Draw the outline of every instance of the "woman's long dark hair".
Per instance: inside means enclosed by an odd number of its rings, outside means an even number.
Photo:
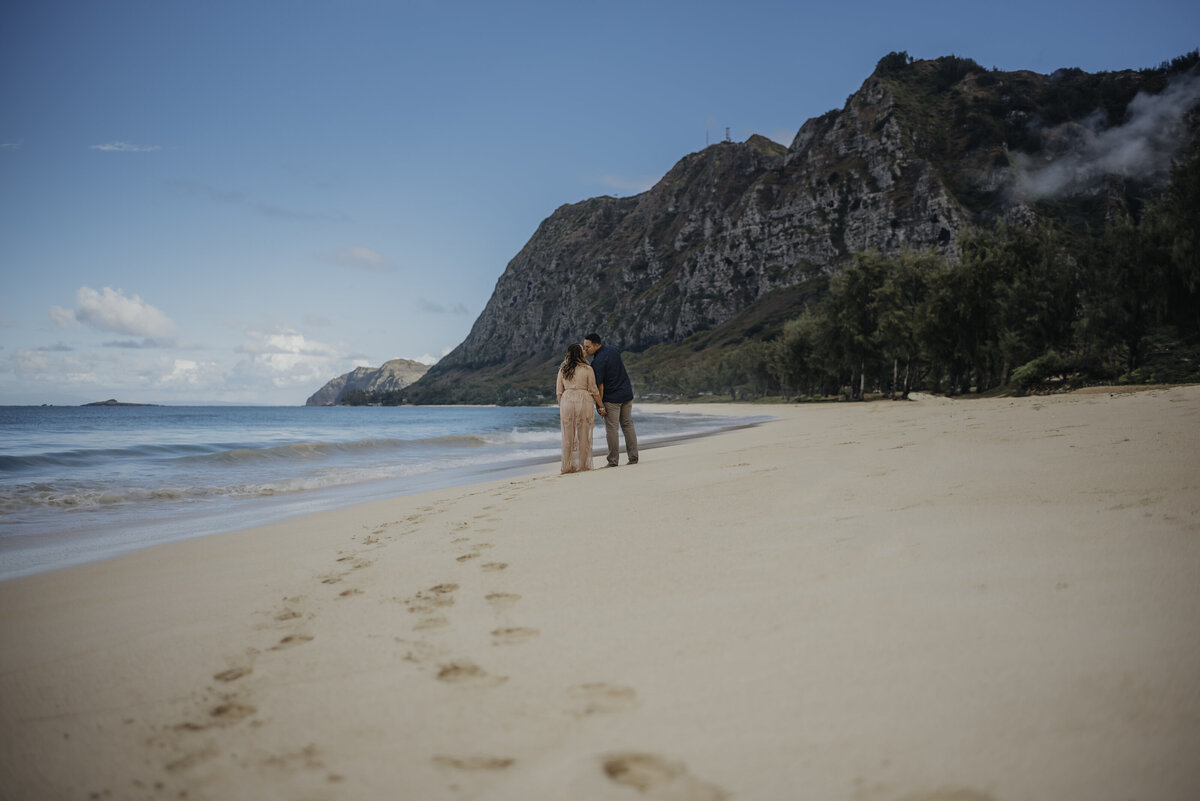
[[[561,366],[561,371],[564,378],[569,380],[573,377],[576,367],[581,364],[586,365],[585,353],[581,345],[577,343],[569,345],[566,356]]]

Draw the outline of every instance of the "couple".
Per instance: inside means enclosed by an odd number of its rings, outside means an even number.
[[[588,333],[583,344],[571,344],[557,375],[556,394],[559,405],[562,430],[562,461],[561,470],[563,474],[592,469],[592,432],[594,421],[593,405],[605,419],[608,450],[607,467],[618,466],[618,424],[623,432],[629,465],[638,462],[637,440],[631,416],[633,396],[632,385],[618,350],[611,345],[604,345],[598,334]],[[592,357],[591,365],[586,360],[585,355]],[[578,463],[573,455],[577,449]]]

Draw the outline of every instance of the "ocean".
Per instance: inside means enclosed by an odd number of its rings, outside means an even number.
[[[265,524],[288,516],[533,471],[557,472],[561,437],[557,407],[265,407],[90,406],[84,407],[0,407],[0,580],[104,558],[151,545]],[[634,411],[640,446],[644,451],[680,438],[702,435],[761,422],[767,417],[735,418],[649,410],[643,404]],[[604,428],[597,426],[594,442],[604,451]]]

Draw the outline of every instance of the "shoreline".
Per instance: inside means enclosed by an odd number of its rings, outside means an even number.
[[[540,467],[558,463],[558,454],[541,456],[529,456],[431,470],[395,478],[376,479],[314,490],[254,498],[216,512],[199,506],[116,523],[80,518],[61,518],[67,524],[56,530],[14,535],[0,540],[0,582],[121,556],[138,550],[184,540],[249,529],[318,512],[342,509],[376,500],[412,495],[439,489],[462,486],[537,472]],[[649,450],[727,431],[738,427],[725,427],[662,437],[644,442],[641,448]],[[713,417],[741,417],[740,410],[700,411],[667,404],[650,412],[654,414],[707,414]],[[602,426],[598,425],[597,438],[603,439]],[[760,412],[755,418],[769,418]]]
[[[836,801],[1007,801],[1025,798],[1184,798],[1200,791],[1200,645],[1194,633],[1200,610],[1200,386],[1126,394],[772,407],[775,421],[662,448],[634,467],[565,476],[547,472],[397,497],[138,551],[117,558],[0,583],[4,649],[0,653],[0,781],[18,798],[77,797],[247,799],[270,797],[461,799],[777,799],[803,795]]]

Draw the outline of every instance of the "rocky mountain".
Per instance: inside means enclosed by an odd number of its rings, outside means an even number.
[[[396,359],[385,362],[380,368],[361,367],[331,380],[306,401],[306,406],[329,406],[342,404],[348,392],[370,393],[379,395],[396,392],[406,388],[424,375],[429,368],[421,363],[404,359]]]
[[[545,220],[500,276],[490,300],[465,340],[404,394],[410,402],[533,402],[551,392],[553,370],[566,346],[593,329],[625,351],[637,353],[737,322],[737,336],[764,336],[801,306],[856,251],[934,250],[955,259],[957,236],[970,227],[1027,223],[1047,215],[1080,226],[1136,204],[1163,184],[1172,159],[1195,130],[1186,114],[1200,97],[1194,57],[1155,69],[1096,74],[1064,69],[1051,75],[985,70],[971,60],[952,56],[921,62],[893,52],[839,109],[806,121],[788,148],[756,135],[742,143],[724,142],[685,157],[649,191],[628,198],[600,197],[561,207]]]

